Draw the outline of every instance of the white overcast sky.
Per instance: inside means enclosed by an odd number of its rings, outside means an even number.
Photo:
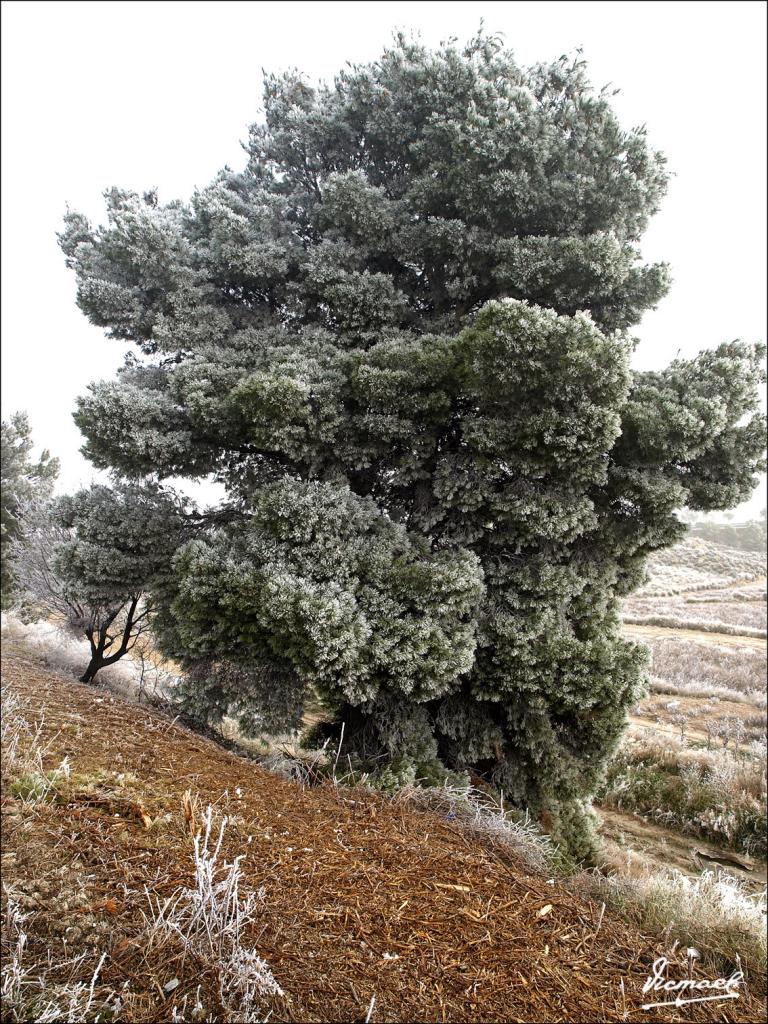
[[[75,284],[54,239],[67,203],[99,222],[103,214],[102,192],[112,184],[141,191],[157,185],[161,200],[187,197],[226,164],[240,168],[247,125],[260,117],[261,71],[299,67],[312,79],[330,79],[344,63],[374,60],[395,29],[414,30],[430,45],[450,36],[468,39],[483,19],[488,30],[501,33],[521,64],[553,58],[582,46],[596,86],[610,82],[622,90],[613,102],[625,127],[646,123],[652,144],[665,152],[674,175],[668,196],[642,243],[644,259],[670,261],[674,277],[673,291],[636,331],[642,340],[634,361],[639,368],[660,368],[678,353],[686,357],[729,339],[763,340],[766,329],[766,7],[763,2],[131,2],[36,2],[8,0],[2,4],[2,341],[2,417],[20,408],[29,411],[35,439],[62,459],[60,489],[68,490],[93,478],[93,470],[78,452],[82,440],[71,418],[75,399],[91,380],[111,376],[121,362],[125,347],[88,324],[75,305]],[[766,503],[760,492],[743,512],[754,513]]]

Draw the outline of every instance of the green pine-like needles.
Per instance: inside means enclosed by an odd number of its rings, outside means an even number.
[[[522,69],[496,39],[480,35],[463,48],[451,42],[434,51],[400,36],[374,65],[349,67],[328,87],[313,88],[297,72],[265,79],[265,120],[251,128],[244,171],[224,170],[187,204],[116,190],[107,193],[108,224],[94,230],[82,215],[69,213],[59,241],[78,280],[78,304],[92,322],[134,345],[116,379],[92,385],[75,412],[91,462],[131,481],[212,475],[227,487],[227,504],[216,513],[192,515],[192,530],[170,529],[151,581],[158,642],[187,668],[184,701],[203,720],[234,714],[249,731],[298,724],[305,697],[317,693],[344,732],[342,755],[386,781],[435,780],[473,768],[539,817],[576,859],[592,849],[589,802],[644,683],[645,650],[619,637],[618,600],[642,582],[647,554],[677,541],[684,531],[674,510],[731,507],[749,495],[763,462],[763,419],[756,415],[763,351],[736,341],[651,374],[630,371],[631,329],[669,288],[667,266],[640,263],[638,239],[665,192],[666,167],[641,130],[622,131],[604,92],[593,92],[578,58]]]

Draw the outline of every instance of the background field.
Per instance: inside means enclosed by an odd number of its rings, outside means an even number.
[[[766,825],[766,586],[764,553],[730,548],[694,536],[651,559],[649,582],[624,603],[625,633],[650,646],[650,690],[634,710],[626,736],[599,795],[608,849],[624,870],[633,873],[653,864],[660,868],[671,863],[692,875],[720,862],[757,889],[765,883]]]

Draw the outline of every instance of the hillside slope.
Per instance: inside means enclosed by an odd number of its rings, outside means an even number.
[[[247,938],[268,963],[285,995],[271,999],[272,1021],[364,1021],[375,995],[370,1021],[609,1021],[658,1019],[640,1009],[642,984],[663,946],[558,883],[536,875],[466,833],[447,817],[415,810],[365,792],[326,785],[307,789],[278,777],[154,713],[59,676],[9,648],[4,655],[4,681],[20,697],[28,720],[42,719],[46,770],[67,759],[69,775],[43,799],[31,800],[22,783],[3,781],[3,886],[27,915],[28,955],[42,962],[50,952],[54,964],[81,953],[79,979],[87,984],[102,953],[106,953],[97,992],[119,992],[123,1008],[112,1020],[167,1021],[186,996],[216,1013],[212,970],[146,939],[150,897],[164,901],[192,877],[190,821],[181,808],[186,790],[193,793],[192,813],[209,804],[230,819],[224,836],[227,859],[243,853],[244,883],[265,895]],[[658,1020],[761,1020],[760,1004],[744,996],[737,1001],[664,1010]]]

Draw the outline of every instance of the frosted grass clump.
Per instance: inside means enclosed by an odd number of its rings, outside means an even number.
[[[209,805],[203,815],[201,832],[194,836],[193,860],[195,871],[194,886],[182,888],[164,904],[151,900],[150,940],[170,934],[178,937],[186,948],[209,961],[218,970],[220,999],[225,1010],[235,1014],[246,1024],[262,1020],[258,1002],[261,997],[283,994],[266,962],[253,950],[242,945],[244,929],[254,920],[257,907],[264,897],[263,890],[240,897],[242,855],[228,863],[220,859],[227,821],[226,817],[220,820],[217,834],[214,839],[213,810]]]

